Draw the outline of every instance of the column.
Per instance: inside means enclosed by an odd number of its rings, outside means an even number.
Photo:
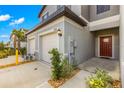
[[[124,89],[124,5],[121,5],[120,8],[120,28],[119,32],[120,40],[119,39],[120,43],[120,63],[121,77],[122,86]]]

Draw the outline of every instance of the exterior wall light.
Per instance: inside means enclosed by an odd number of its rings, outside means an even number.
[[[62,32],[59,28],[57,31],[57,32],[59,36],[62,36]]]

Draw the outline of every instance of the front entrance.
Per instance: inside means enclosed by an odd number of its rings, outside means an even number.
[[[100,46],[99,44],[100,48],[100,57],[112,57],[112,36],[104,36],[100,37]]]

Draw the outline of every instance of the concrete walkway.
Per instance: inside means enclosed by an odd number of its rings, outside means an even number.
[[[79,65],[79,68],[82,69],[82,70],[73,77],[60,87],[61,88],[87,88],[86,82],[86,78],[95,72],[96,68],[104,69],[106,71],[115,79],[120,79],[120,74],[119,65],[119,61],[115,60],[106,59],[100,58],[92,58],[87,61]]]
[[[6,58],[0,59],[0,66],[3,65],[5,65],[15,63],[16,59],[16,57],[14,56],[9,56]],[[19,57],[19,62],[22,62],[23,60],[23,59],[20,55]]]
[[[83,70],[82,70],[78,73],[64,84],[59,88],[87,88],[86,82],[86,78],[91,75],[91,73]]]
[[[96,68],[98,68],[102,69],[106,71],[115,79],[120,79],[120,68],[119,61],[118,60],[106,59],[102,58],[98,58],[94,57],[95,58],[92,58],[85,62],[79,65],[79,68],[85,71],[91,72],[91,73],[95,72]]]

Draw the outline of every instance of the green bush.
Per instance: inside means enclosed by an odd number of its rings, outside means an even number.
[[[7,49],[9,48],[5,48],[5,49],[0,51],[0,59],[3,58],[5,58],[12,55],[15,55],[15,50],[12,48]]]
[[[10,48],[8,49],[9,55],[9,56],[14,55],[15,55],[15,49],[14,48]]]
[[[111,76],[109,76],[107,72],[103,70],[97,69],[96,70],[95,75],[91,75],[89,78],[88,76],[87,83],[90,88],[107,88],[112,87],[112,81],[113,81]]]
[[[21,55],[26,55],[27,49],[26,51],[26,47],[22,48],[20,50]]]
[[[62,68],[60,64],[61,62],[61,55],[56,48],[54,48],[50,51],[49,52],[49,53],[51,56],[52,70],[52,79],[55,80],[59,80],[61,76]]]
[[[8,53],[4,51],[0,51],[0,58],[6,58],[8,55]]]
[[[73,66],[70,64],[69,63],[67,59],[65,58],[64,58],[61,63],[62,70],[61,75],[61,77],[65,77],[70,75],[73,69]]]

